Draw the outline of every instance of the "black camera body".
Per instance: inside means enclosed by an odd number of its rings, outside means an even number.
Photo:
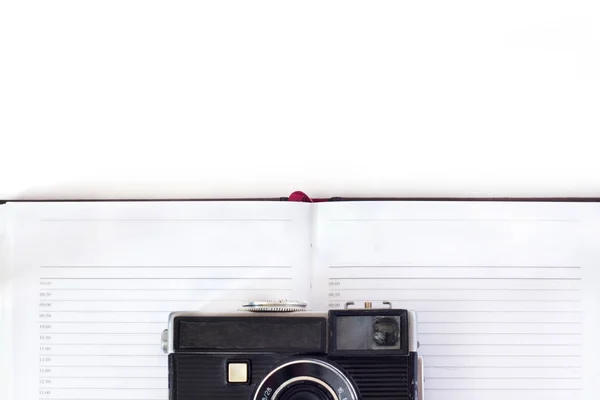
[[[170,400],[374,400],[379,399],[422,400],[422,363],[417,353],[416,316],[413,311],[389,308],[373,309],[336,309],[326,312],[240,312],[221,314],[190,312],[175,312],[170,315],[168,331],[163,332],[163,348],[168,354]]]

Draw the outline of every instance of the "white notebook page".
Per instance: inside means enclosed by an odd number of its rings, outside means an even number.
[[[233,310],[249,299],[268,297],[306,298],[309,285],[309,208],[307,204],[268,202],[117,202],[113,203],[39,203],[11,204],[14,275],[12,279],[14,297],[12,346],[14,359],[14,400],[167,400],[167,358],[160,349],[160,333],[166,326],[168,312],[175,310]]]
[[[343,307],[346,301],[391,301],[395,307],[417,310],[420,347],[419,352],[425,359],[426,400],[471,400],[592,399],[597,397],[598,355],[597,339],[600,335],[594,306],[599,301],[596,292],[600,280],[597,268],[600,239],[598,227],[599,205],[584,204],[449,202],[356,202],[320,204],[316,206],[312,287],[319,296],[316,306]]]

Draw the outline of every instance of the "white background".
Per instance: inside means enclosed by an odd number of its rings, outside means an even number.
[[[421,196],[600,196],[600,162],[597,139],[600,129],[600,3],[593,1],[361,1],[110,1],[59,1],[2,1],[0,12],[0,198],[125,198],[285,196],[298,188],[314,196],[356,195]]]

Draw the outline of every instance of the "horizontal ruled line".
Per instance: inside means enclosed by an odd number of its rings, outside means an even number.
[[[427,380],[471,380],[528,380],[532,379],[543,380],[581,380],[581,377],[512,377],[508,378],[502,377],[428,377]]]
[[[354,268],[474,268],[497,269],[580,269],[580,266],[542,266],[538,265],[532,266],[512,266],[504,265],[506,266],[482,265],[478,266],[472,265],[332,265],[327,268],[333,269]]]
[[[85,346],[94,345],[111,346],[115,345],[138,346],[155,346],[155,344],[153,343],[64,343],[52,342],[42,341],[43,346],[44,345],[54,345],[77,346]],[[52,354],[50,353],[40,353],[45,355],[48,354]]]
[[[577,336],[582,335],[582,333],[550,333],[544,332],[540,333],[532,332],[488,332],[484,333],[478,332],[479,333],[469,332],[450,332],[452,333],[444,332],[429,332],[427,333],[421,333],[421,335],[446,335],[450,334],[453,335],[469,335],[473,334],[482,335],[553,335],[570,336],[568,335]]]
[[[178,301],[201,301],[208,300],[212,302],[217,302],[215,301],[224,302],[232,302],[230,301],[244,302],[248,300],[232,299],[223,300],[205,299],[181,299],[177,300],[163,299],[140,299],[136,300],[126,299],[76,299],[65,300],[46,299],[45,302],[52,303],[64,303],[73,302],[77,303],[98,302],[104,302],[102,301],[111,302],[119,302],[117,303],[125,302],[144,303],[156,301],[163,302],[171,301],[169,302]]]
[[[84,398],[82,397],[62,398],[50,397],[38,397],[39,400],[137,400],[139,399],[123,398],[100,398],[92,397],[94,398],[86,397]],[[168,400],[168,397],[158,399],[154,399],[144,398],[138,400]],[[47,389],[56,389],[51,386],[43,386],[40,388]],[[155,389],[149,388],[155,390],[161,390],[164,388],[153,388]],[[106,389],[116,389],[114,388],[103,388]],[[86,388],[78,388],[81,389],[88,389]],[[74,387],[69,389],[75,389]]]
[[[561,324],[559,325],[568,324],[577,324],[581,325],[584,322],[543,322],[537,321],[533,322],[527,321],[430,321],[426,322],[418,322],[419,325],[424,324],[489,324],[493,323],[498,324],[498,323],[505,324],[544,324],[542,325],[551,324]]]
[[[542,280],[573,281],[582,279],[581,277],[565,278],[543,278],[535,277],[537,278],[529,277],[504,277],[500,278],[492,277],[330,277],[329,280],[496,280]]]
[[[121,288],[40,288],[39,290],[44,292],[53,291],[71,291],[75,290],[80,291],[150,291],[154,292],[159,291],[223,291],[238,291],[242,290],[246,291],[267,290],[271,291],[276,290],[292,290],[290,289],[264,288],[247,288],[241,289],[237,288],[204,288],[190,289],[186,288],[174,289],[157,288],[153,289],[141,288],[137,289]],[[53,301],[55,300],[48,299],[48,301]]]
[[[155,266],[131,265],[116,266],[110,265],[112,266],[66,266],[68,265],[61,266],[43,265],[39,267],[42,268],[107,268],[200,268],[198,269],[205,268],[264,268],[280,269],[293,268],[289,265],[272,266],[258,265],[254,266],[248,265],[219,265],[209,266],[205,265],[191,266],[179,266],[175,265]]]
[[[126,358],[137,357],[157,357],[164,358],[164,354],[151,355],[143,354],[133,354],[129,355],[117,354],[63,354],[49,353],[45,353],[41,355],[48,357],[48,356],[53,357],[59,356],[72,357],[82,357],[80,356],[89,357],[122,357]],[[65,366],[70,366],[68,365],[62,365]],[[45,364],[42,365],[46,366]]]
[[[212,302],[236,302],[245,301],[247,300],[231,299],[226,300],[222,299],[202,299],[178,300],[142,299],[138,300],[122,299],[89,299],[91,300],[81,299],[60,300],[58,299],[47,299],[39,301],[48,303],[59,302],[120,302],[149,302],[156,301],[160,302],[175,301],[200,301],[209,300]],[[53,310],[48,310],[40,309],[40,312],[51,311]],[[82,310],[87,312],[89,310]]]
[[[582,388],[550,388],[552,389],[546,388],[429,388],[429,387],[424,390],[431,391],[464,391],[468,390],[469,391],[582,391]]]
[[[127,390],[148,390],[167,389],[167,386],[163,387],[137,387],[133,388],[127,387],[128,388],[122,387],[115,388],[105,387],[67,387],[45,386],[41,385],[40,388],[54,390],[56,389],[61,390],[69,389],[72,390],[104,390],[108,389]],[[42,398],[45,400],[54,400],[51,398]],[[97,400],[95,399],[89,399],[92,400]]]
[[[407,291],[405,290],[420,291],[430,290],[439,291],[545,291],[552,292],[561,291],[578,292],[582,292],[582,289],[545,289],[523,288],[417,288],[413,289],[407,288],[361,288],[340,288],[330,287],[329,292],[344,291],[371,290],[400,290]],[[219,289],[213,289],[216,290],[221,290]]]
[[[90,324],[161,324],[165,321],[157,322],[150,322],[144,321],[140,322],[132,321],[92,321],[88,322],[72,321],[51,321],[39,320],[38,323],[61,324],[83,324],[81,323]],[[57,312],[56,310],[52,312]],[[47,329],[49,328],[44,328]]]
[[[583,300],[566,300],[544,299],[471,299],[416,299],[380,299],[370,298],[370,301],[384,301],[407,302],[413,301],[416,302],[537,302],[542,303],[546,302],[569,303],[578,303]],[[332,297],[328,299],[331,301],[349,302],[354,300],[341,299]]]
[[[503,358],[509,357],[514,358],[512,357],[521,358],[525,357],[530,358],[581,358],[583,355],[516,355],[494,354],[488,354],[486,355],[469,355],[466,357],[505,357]],[[436,354],[428,354],[427,357],[456,357],[461,355],[456,355],[450,356],[452,355]]]
[[[101,332],[97,333],[91,332],[57,332],[53,331],[51,332],[45,331],[42,333],[47,335],[64,334],[71,334],[84,335],[91,334],[114,335],[148,335],[152,334],[153,335],[160,334],[160,332]],[[50,343],[44,342],[44,344],[63,344],[61,343]],[[72,343],[65,343],[70,345],[74,343]],[[84,322],[83,323],[87,324],[90,322]],[[78,322],[80,325],[83,322]],[[52,324],[56,324],[53,321]],[[47,327],[42,329],[48,329]]]
[[[40,312],[45,313],[59,313],[66,312],[87,313],[168,313],[172,311],[150,310],[46,310]],[[42,321],[40,322],[54,323],[56,322],[48,320],[46,321]],[[89,323],[87,322],[79,322],[82,323]],[[149,321],[145,323],[150,323]],[[218,300],[213,300],[216,301]]]
[[[330,219],[331,222],[577,222],[577,219],[510,219],[502,218],[504,219],[493,218],[487,219],[483,218],[479,219],[457,218],[445,218],[441,219],[433,218],[396,218],[388,219],[390,218],[382,219],[361,218],[357,219]]]
[[[273,278],[275,277],[253,277],[235,278],[227,277],[229,278],[221,277],[188,277],[184,278],[164,277],[94,277],[44,277],[39,280],[291,280],[291,277]]]
[[[524,368],[541,369],[539,368],[548,369],[582,369],[582,366],[541,366],[537,365],[533,366],[493,366],[487,365],[485,366],[425,366],[424,369],[470,369],[491,368],[495,369],[498,368],[509,369],[520,368]]]
[[[558,346],[565,347],[581,347],[583,344],[524,344],[518,343],[520,344],[503,343],[497,344],[499,343],[464,343],[460,344],[452,343],[426,343],[420,342],[420,346],[470,346],[468,347],[477,346],[511,346],[530,347],[528,346],[535,347],[550,347],[550,346],[554,347]]]
[[[161,376],[145,376],[141,377],[129,376],[54,376],[42,375],[40,376],[46,379],[76,379],[80,378],[87,379],[139,379],[156,378],[160,379],[165,377]],[[42,387],[48,388],[52,388],[54,387],[44,386]],[[80,389],[88,389],[86,386]],[[53,399],[48,399],[51,400]]]
[[[290,219],[280,219],[276,218],[270,219],[231,219],[223,218],[225,219],[205,218],[132,218],[110,219],[104,219],[100,218],[92,219],[57,219],[53,218],[51,219],[41,219],[42,222],[290,222],[294,220]]]
[[[110,399],[100,399],[95,397],[93,398],[87,397],[85,398],[81,397],[77,398],[69,397],[71,398],[59,397],[40,397],[41,400],[133,400],[131,399],[116,399],[111,397]],[[54,389],[56,388],[50,387],[45,387],[48,389]],[[162,400],[167,400],[167,398],[163,399],[159,399]],[[88,388],[83,388],[86,389]]]
[[[488,313],[555,313],[572,314],[576,313],[580,314],[582,311],[573,311],[551,310],[528,311],[522,310],[451,310],[447,311],[419,311],[419,314],[428,313]]]
[[[43,364],[43,368],[103,368],[101,367],[110,368],[162,368],[166,369],[168,367],[165,365],[160,365],[162,366],[157,365],[153,366],[145,365],[108,365],[104,366],[96,365],[75,365],[67,364],[69,365],[47,364]]]

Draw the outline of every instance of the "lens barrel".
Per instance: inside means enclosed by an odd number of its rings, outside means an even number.
[[[279,400],[335,400],[337,399],[331,395],[330,388],[325,387],[320,383],[309,380],[303,380],[288,385],[281,390],[277,398]]]
[[[347,376],[337,367],[326,361],[318,359],[308,359],[293,360],[282,364],[273,369],[258,386],[254,394],[253,400],[358,400],[357,391]]]

